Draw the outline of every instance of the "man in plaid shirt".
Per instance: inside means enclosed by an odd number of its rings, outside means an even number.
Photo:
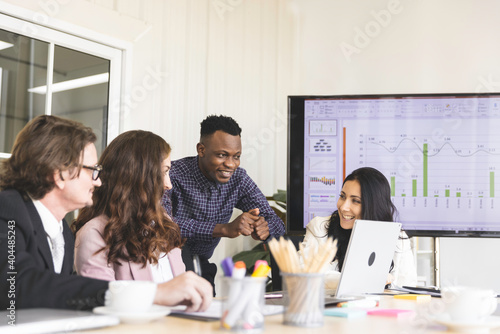
[[[179,226],[183,237],[188,238],[185,247],[189,248],[192,254],[197,254],[200,258],[203,277],[213,284],[217,267],[208,261],[222,237],[234,238],[240,235],[250,236],[254,239],[264,241],[271,237],[279,237],[285,233],[284,224],[269,205],[265,197],[243,168],[239,168],[241,152],[241,129],[231,117],[211,115],[201,123],[201,134],[197,149],[198,155],[173,161],[170,176],[173,188],[166,192],[163,198],[163,205]],[[244,212],[230,223],[234,207]]]

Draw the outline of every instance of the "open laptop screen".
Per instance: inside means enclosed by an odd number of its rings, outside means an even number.
[[[365,220],[356,220],[353,229],[350,239],[339,283],[337,288],[336,295],[338,297],[358,295],[368,293],[378,293],[383,292],[387,279],[401,229],[401,224],[394,222],[385,222]]]

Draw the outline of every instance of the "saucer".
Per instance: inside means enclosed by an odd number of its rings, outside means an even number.
[[[146,323],[164,317],[169,314],[171,310],[169,307],[157,305],[152,305],[149,311],[143,313],[121,312],[117,312],[110,309],[104,306],[94,308],[93,312],[97,314],[113,315],[118,317],[121,323],[137,324],[142,323]]]
[[[500,327],[500,316],[491,316],[487,317],[483,320],[473,321],[457,321],[451,320],[448,314],[444,314],[437,317],[433,317],[432,320],[437,323],[446,326],[450,330],[463,333],[489,333],[490,329]]]

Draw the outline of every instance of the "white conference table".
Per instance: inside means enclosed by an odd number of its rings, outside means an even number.
[[[405,300],[395,299],[391,296],[381,296],[379,308],[394,309],[406,309],[414,311],[399,317],[369,316],[361,318],[348,319],[344,318],[325,316],[323,326],[318,328],[308,328],[283,325],[283,314],[266,316],[264,328],[261,333],[268,333],[277,334],[281,333],[294,334],[307,334],[311,333],[318,334],[345,334],[378,333],[389,334],[393,333],[397,334],[444,333],[459,333],[459,331],[450,330],[445,326],[434,323],[426,318],[424,314],[439,314],[443,308],[439,298],[434,298],[430,301],[419,302],[411,300]],[[208,322],[168,316],[146,324],[121,324],[116,326],[80,332],[85,334],[96,333],[108,334],[115,333],[157,333],[194,334],[227,333],[232,332],[221,328],[218,321]],[[500,334],[500,327],[491,329],[490,334]]]

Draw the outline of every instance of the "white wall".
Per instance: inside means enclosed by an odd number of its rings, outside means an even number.
[[[500,265],[496,259],[500,251],[499,239],[489,238],[470,238],[465,240],[458,238],[440,238],[440,272],[441,286],[460,285],[485,287],[493,289],[500,293]]]
[[[497,36],[500,26],[497,16],[500,11],[500,2],[494,1],[402,0],[398,1],[379,0],[363,1],[293,0],[299,14],[298,46],[296,56],[299,60],[297,68],[299,85],[297,90],[302,94],[427,93],[500,91],[500,41]],[[492,261],[494,254],[500,254],[500,239],[459,239],[443,238],[440,243],[440,279],[442,285],[451,284],[480,285],[500,290],[500,263]],[[342,51],[342,47],[355,53]]]
[[[499,1],[482,1],[479,5],[476,1],[420,0],[382,0],[360,1],[296,0],[301,19],[299,56],[301,60],[299,70],[300,92],[319,94],[402,93],[462,92],[475,92],[482,83],[482,79],[492,75],[500,76],[500,64],[498,59],[500,43],[495,37],[500,25],[496,14],[500,8]],[[346,49],[358,52],[346,57],[347,52],[342,52],[341,45]]]
[[[121,131],[132,129],[146,129],[163,136],[173,147],[172,159],[196,154],[195,147],[199,137],[199,124],[208,114],[224,114],[234,117],[243,129],[242,137],[243,147],[242,165],[266,195],[272,195],[278,188],[286,190],[286,95],[291,93],[293,69],[292,35],[294,31],[293,15],[286,0],[268,1],[216,1],[194,0],[181,1],[95,0],[28,0],[24,1],[6,0],[0,3],[0,11],[13,6],[28,10],[32,14],[22,15],[25,19],[118,47],[126,50],[125,91],[122,107]],[[255,243],[252,238],[240,238],[222,241],[212,259],[217,264],[224,257],[252,247]]]
[[[448,92],[500,91],[500,40],[497,36],[500,29],[500,2],[495,0],[476,1],[472,0],[272,0],[147,0],[71,0],[9,0],[4,2],[32,10],[35,22],[44,13],[48,25],[60,21],[78,31],[83,31],[91,38],[107,37],[131,46],[126,85],[128,101],[124,107],[121,130],[140,128],[157,132],[173,145],[173,158],[194,154],[200,122],[206,115],[214,113],[234,116],[243,128],[244,149],[242,163],[266,195],[286,187],[286,129],[283,118],[286,113],[286,96],[297,94],[431,93]],[[467,281],[473,272],[480,276],[493,276],[500,283],[500,270],[498,266],[488,267],[474,260],[457,263],[453,255],[466,248],[473,259],[500,252],[500,240],[496,239],[484,243],[468,239],[457,239],[442,243],[443,263],[452,263],[467,268],[465,273],[443,267],[440,279]],[[217,257],[231,254],[249,246],[239,239],[219,247]]]

